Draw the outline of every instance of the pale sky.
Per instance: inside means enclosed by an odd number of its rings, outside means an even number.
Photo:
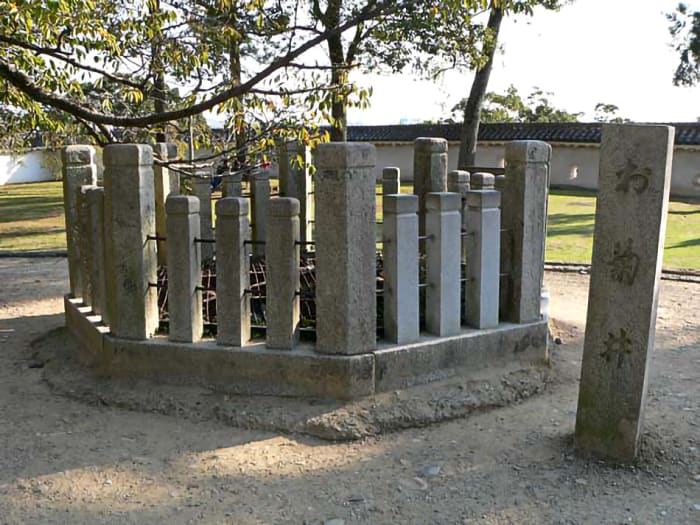
[[[572,112],[585,112],[582,120],[593,120],[594,106],[599,102],[614,104],[620,108],[619,115],[640,122],[696,121],[700,114],[700,87],[678,88],[673,86],[672,77],[679,58],[670,47],[670,38],[664,13],[673,10],[679,0],[578,0],[556,12],[538,10],[533,17],[510,17],[504,20],[499,39],[505,49],[497,57],[488,90],[502,93],[512,83],[524,97],[535,86],[554,94],[549,98],[556,107]],[[403,119],[433,119],[448,115],[451,108],[469,92],[472,74],[466,73],[448,75],[440,82],[416,81],[411,75],[393,76],[362,75],[361,80],[372,85],[374,90],[371,108],[363,111],[352,109],[349,114],[350,124],[398,124]],[[690,0],[691,7],[698,8],[698,0]]]

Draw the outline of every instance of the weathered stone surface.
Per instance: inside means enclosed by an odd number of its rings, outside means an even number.
[[[229,197],[242,197],[242,173],[237,173],[223,176],[222,186],[222,195],[224,198]]]
[[[155,234],[155,202],[152,152],[150,146],[133,144],[117,144],[104,147],[105,228],[106,248],[106,283],[107,309],[111,333],[120,337],[132,339],[145,339],[153,335],[158,325],[157,292],[148,283],[156,283],[156,270],[157,266],[155,244],[147,240],[147,236]]]
[[[579,450],[620,461],[632,461],[636,457],[643,425],[648,373],[654,341],[659,282],[668,205],[674,137],[674,129],[666,126],[636,125],[605,125],[603,130],[590,289],[576,427],[575,444]]]
[[[425,234],[425,203],[427,194],[433,192],[447,192],[447,184],[448,147],[447,140],[440,138],[417,138],[414,142],[414,151],[413,174],[414,178],[413,193],[419,197],[419,231],[421,236]]]
[[[87,196],[90,219],[88,233],[88,241],[91,252],[89,259],[89,270],[91,275],[92,289],[91,287],[92,294],[90,303],[94,314],[101,315],[105,324],[109,321],[105,316],[105,254],[104,219],[104,188],[94,186],[87,192]]]
[[[197,178],[193,179],[193,190],[194,194],[199,200],[199,207],[200,229],[201,238],[212,240],[214,235],[213,228],[212,206],[210,178],[208,170],[199,170],[197,173]],[[214,253],[214,244],[208,243],[201,244],[201,253],[202,261],[210,258]]]
[[[167,224],[167,236],[169,245],[167,265],[168,273],[168,299],[169,339],[173,341],[186,342],[194,342],[201,339],[203,331],[202,306],[202,292],[197,288],[201,286],[201,261],[200,244],[194,241],[200,237],[200,201],[196,196],[172,195],[166,200]]]
[[[248,200],[238,197],[226,197],[217,201],[216,208],[217,221],[216,225],[217,281],[217,343],[224,345],[230,345],[241,347],[250,341],[250,297],[247,292],[249,288],[249,268],[248,251],[245,242],[249,239]]]
[[[384,338],[389,341],[401,344],[409,343],[417,340],[419,335],[419,273],[418,220],[417,216],[418,200],[415,195],[384,195],[383,244],[384,251],[383,256],[384,282],[383,296],[384,300]]]
[[[179,194],[180,183],[178,174],[167,167],[157,163],[154,166],[154,183],[156,218],[156,233],[158,237],[166,237],[166,224],[165,201],[170,194]],[[163,161],[169,161],[177,158],[177,145],[173,143],[155,143],[153,152],[155,159]],[[157,247],[158,265],[165,265],[167,262],[167,242],[158,240]]]
[[[540,319],[540,308],[541,292],[544,269],[544,248],[546,232],[546,216],[549,179],[549,165],[551,157],[551,146],[543,142],[535,141],[515,141],[506,144],[506,171],[505,188],[502,195],[502,228],[507,231],[510,242],[503,246],[501,255],[506,262],[508,277],[501,310],[501,317],[511,322],[521,323],[534,321]]]
[[[382,171],[382,194],[385,195],[400,194],[400,168],[396,167],[385,167]]]
[[[458,193],[464,195],[470,188],[470,174],[468,171],[458,170],[452,170],[447,175],[447,192]]]
[[[299,215],[300,205],[297,199],[287,197],[271,198],[267,208],[266,224],[267,233],[266,244],[266,319],[267,323],[266,336],[266,346],[272,349],[291,350],[298,340],[298,328],[300,317],[300,304],[298,292],[300,288],[299,257]]]
[[[313,199],[311,175],[310,171],[311,161],[310,147],[293,141],[282,144],[279,149],[279,190],[281,196],[294,198],[298,200],[300,204],[299,218],[300,222],[300,238],[301,242],[311,241],[312,237]]]
[[[440,192],[426,194],[426,278],[427,282],[425,311],[426,329],[431,334],[442,336],[454,335],[459,332],[461,319],[460,308],[460,297],[461,293],[460,278],[461,246],[461,194]]]
[[[80,284],[81,296],[84,305],[91,306],[92,290],[92,277],[90,270],[92,251],[90,244],[89,232],[90,228],[90,213],[87,195],[88,191],[97,186],[87,185],[77,188],[76,203],[78,228],[80,279]]]
[[[62,179],[65,217],[67,250],[70,286],[70,291],[73,297],[82,297],[82,280],[80,260],[80,242],[78,232],[79,227],[76,203],[77,203],[77,189],[84,185],[96,185],[96,179],[95,149],[90,146],[69,146],[62,149]]]
[[[270,200],[270,173],[266,170],[257,170],[252,175],[250,179],[252,228],[252,239],[255,243],[252,247],[253,254],[258,257],[265,255],[265,247],[260,242],[266,241],[266,220],[268,204]]]
[[[317,171],[315,176],[316,240],[317,287],[316,292],[317,330],[317,348],[319,352],[349,354],[364,353],[374,348],[376,340],[376,251],[375,240],[376,222],[375,181],[373,166],[376,153],[374,146],[362,143],[331,143],[318,145],[315,155]]]

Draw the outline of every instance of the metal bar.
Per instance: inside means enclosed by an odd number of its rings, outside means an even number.
[[[314,245],[316,244],[315,241],[295,241],[295,245]]]
[[[474,236],[475,234],[475,232],[463,232],[462,234],[461,232],[461,237],[465,237]]]
[[[196,244],[197,243],[206,243],[213,244],[217,241],[214,239],[206,239],[196,238],[196,236],[194,240]]]
[[[149,282],[148,285],[149,287],[158,288],[166,288],[166,285],[155,283],[153,283]]]
[[[419,283],[418,286],[418,288],[426,288],[430,286],[430,283]]]
[[[168,239],[167,238],[163,236],[153,235],[147,235],[146,239],[149,241],[165,241]]]
[[[244,240],[244,246],[245,244],[254,245],[264,245],[265,243],[265,241],[255,240],[246,240],[245,242]]]
[[[215,287],[203,286],[197,286],[196,285],[195,290],[200,291],[216,291],[216,289]]]
[[[425,236],[418,236],[418,239],[421,240],[433,240],[434,238],[434,236],[432,235],[429,235]]]

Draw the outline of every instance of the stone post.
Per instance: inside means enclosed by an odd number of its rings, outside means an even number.
[[[106,253],[107,309],[111,333],[117,337],[140,340],[152,337],[158,326],[157,291],[148,283],[155,283],[157,264],[155,243],[147,241],[147,236],[155,234],[155,205],[152,148],[146,145],[130,144],[114,144],[104,147],[105,229]]]
[[[228,175],[224,175],[222,185],[222,197],[226,198],[229,197],[242,197],[242,172],[232,174]]]
[[[227,197],[219,200],[216,205],[217,220],[216,224],[217,282],[217,340],[219,344],[241,347],[249,342],[251,335],[251,322],[250,297],[247,292],[250,286],[248,251],[245,243],[249,238],[248,200],[240,197]]]
[[[468,171],[458,170],[452,170],[447,175],[447,192],[458,193],[465,198],[467,192],[470,188],[470,174]]]
[[[421,236],[425,235],[426,195],[431,192],[447,192],[448,141],[441,138],[417,138],[414,143],[413,184],[414,189],[413,193],[419,197],[419,231]]]
[[[266,240],[266,224],[267,210],[270,199],[270,184],[269,171],[262,169],[252,171],[250,182],[252,226],[252,239],[255,243],[252,248],[253,256],[260,257],[265,254],[265,246],[258,243]]]
[[[197,170],[193,186],[195,196],[199,199],[200,231],[201,238],[211,240],[214,235],[213,228],[211,190],[211,180],[209,170]],[[204,260],[211,258],[214,252],[214,243],[201,243],[201,258]]]
[[[541,141],[516,141],[506,144],[506,172],[505,189],[502,195],[502,222],[505,233],[510,239],[510,243],[504,247],[502,255],[508,262],[508,290],[504,291],[505,299],[501,313],[504,320],[516,323],[526,323],[539,320],[542,282],[544,270],[544,251],[546,232],[546,216],[549,176],[549,164],[551,156],[551,146]]]
[[[654,344],[658,294],[667,215],[675,128],[655,125],[604,125],[601,140],[599,179],[588,308],[575,435],[575,447],[581,451],[623,462],[633,461],[636,457],[643,428],[649,365]]]
[[[153,168],[155,185],[156,235],[159,237],[166,237],[166,222],[165,203],[168,196],[172,194],[180,194],[180,184],[179,175],[165,166],[155,163]],[[177,158],[178,154],[177,145],[173,143],[155,143],[153,152],[155,159],[166,162]],[[167,242],[158,240],[157,242],[157,257],[159,266],[165,266],[167,263]]]
[[[299,200],[292,198],[281,197],[270,199],[267,211],[267,233],[265,259],[266,263],[266,313],[267,325],[266,344],[267,348],[288,350],[293,348],[298,338],[298,326],[300,318],[300,305],[299,292],[300,286],[299,253]]]
[[[467,324],[475,328],[483,329],[498,327],[499,318],[500,245],[501,225],[499,208],[501,195],[494,188],[495,177],[491,174],[477,173],[472,176],[472,189],[467,192],[466,233],[467,252],[464,309]]]
[[[313,204],[312,182],[310,173],[311,157],[309,146],[295,142],[288,142],[279,148],[279,174],[280,196],[298,199],[300,206],[300,234],[302,242],[311,241],[312,237],[311,223]],[[299,166],[297,162],[300,156],[303,164]]]
[[[396,167],[385,167],[382,171],[382,196],[397,194],[400,194],[400,168]]]
[[[91,304],[93,313],[101,315],[103,324],[108,324],[108,319],[105,310],[105,247],[104,224],[104,188],[92,186],[87,195],[90,219],[88,234],[89,249],[91,250],[89,269],[91,277],[92,287]]]
[[[317,352],[333,354],[358,354],[374,350],[376,343],[376,180],[373,170],[376,163],[376,151],[373,145],[362,143],[327,143],[318,146],[315,153],[317,171],[315,175],[316,243],[316,270]]]
[[[419,339],[419,257],[418,234],[418,197],[411,195],[388,194],[383,196],[384,208],[383,237],[384,257],[383,261],[384,277],[384,308],[383,312],[384,326],[384,339],[399,344],[411,343]]]
[[[77,189],[84,185],[96,185],[95,149],[90,146],[75,145],[62,148],[62,178],[65,218],[67,247],[70,287],[70,292],[73,297],[82,297],[81,283],[80,250],[78,232],[79,227],[76,207]]]
[[[166,200],[167,224],[167,236],[169,245],[167,265],[168,271],[168,297],[169,339],[172,341],[192,343],[200,340],[203,332],[201,277],[201,244],[195,241],[200,235],[200,201],[196,196],[172,195]]]
[[[96,187],[92,185],[84,185],[77,188],[76,203],[78,226],[78,240],[80,261],[80,288],[82,301],[84,305],[92,306],[92,277],[90,271],[92,252],[89,236],[90,228],[91,230],[90,219],[91,219],[87,194],[90,189]]]
[[[426,329],[429,333],[439,336],[447,336],[459,333],[461,320],[460,307],[461,288],[460,284],[461,220],[461,195],[454,193],[439,192],[426,194],[426,278],[427,282],[425,316],[426,320]]]

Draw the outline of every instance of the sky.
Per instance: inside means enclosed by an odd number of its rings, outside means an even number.
[[[488,91],[503,93],[512,83],[524,98],[535,86],[553,94],[548,98],[555,107],[572,112],[584,112],[581,121],[592,121],[596,103],[616,104],[619,108],[619,116],[639,122],[695,122],[700,116],[700,86],[689,88],[673,87],[672,79],[679,57],[670,46],[671,41],[664,13],[673,11],[679,0],[577,0],[556,13],[538,9],[532,17],[521,16],[505,18],[499,38],[503,51],[496,57]],[[473,74],[467,72],[446,74],[439,82],[422,81],[409,74],[389,76],[369,75],[358,76],[355,80],[374,88],[369,110],[350,109],[349,124],[375,125],[438,119],[448,116],[452,107],[469,93]],[[695,8],[700,8],[698,0],[685,1]]]

